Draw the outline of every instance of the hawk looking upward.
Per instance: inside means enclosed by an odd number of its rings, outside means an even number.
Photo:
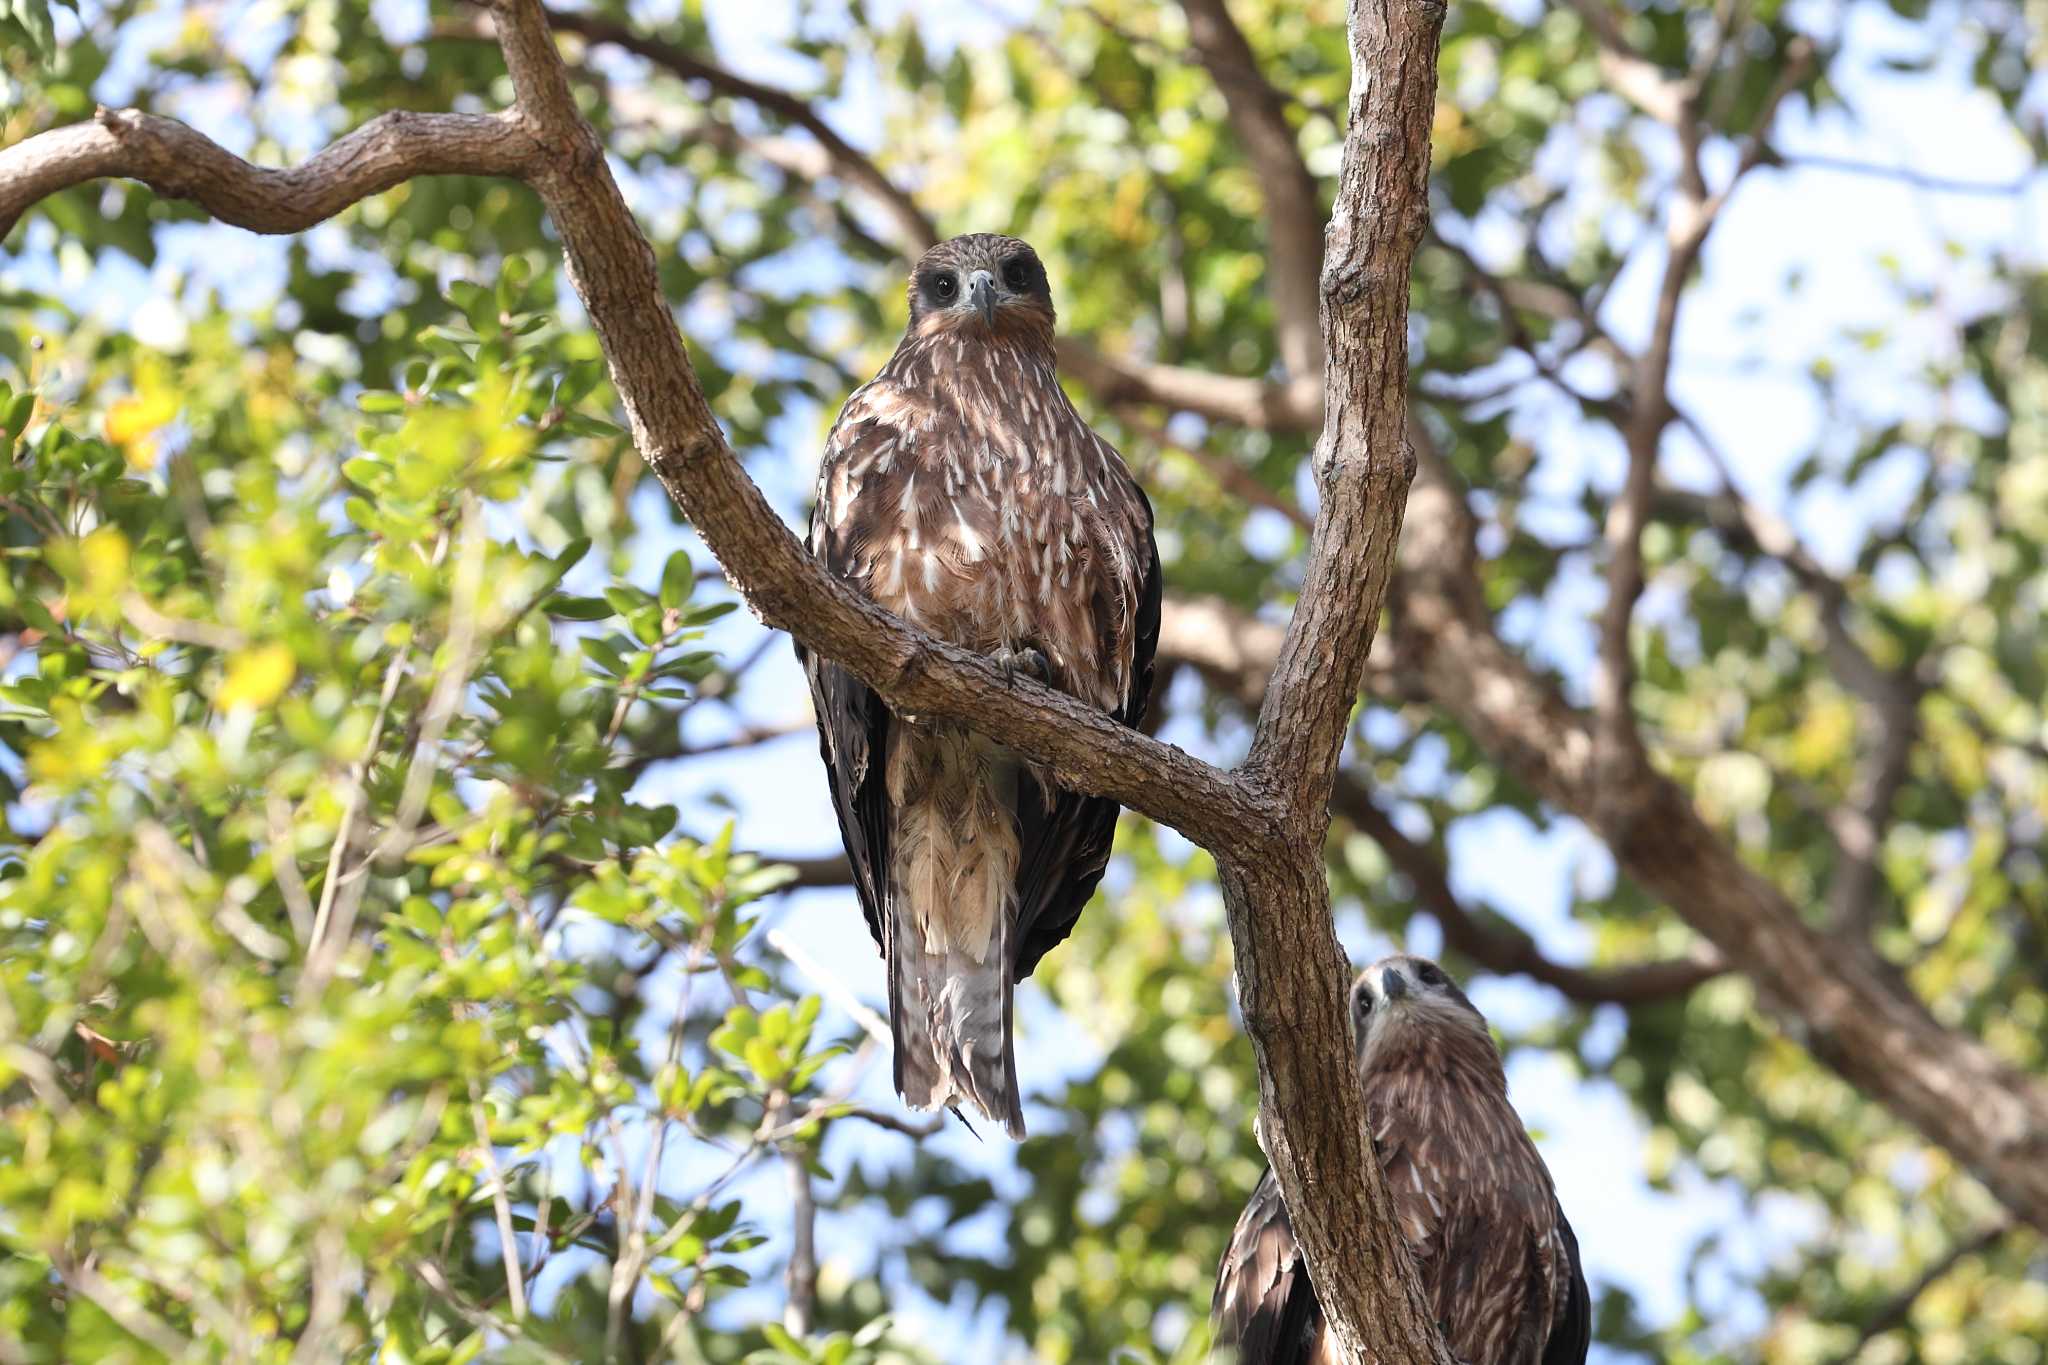
[[[1014,238],[977,233],[940,243],[921,258],[909,279],[909,328],[888,364],[845,403],[825,446],[808,544],[830,570],[887,609],[946,641],[990,656],[1135,726],[1150,692],[1162,588],[1149,504],[1114,450],[1080,418],[1055,379],[1054,314],[1044,268],[1030,246]],[[1068,933],[1104,871],[1118,811],[1115,802],[1060,790],[1043,772],[960,725],[896,716],[858,678],[798,647],[808,675],[834,804],[865,915],[886,960],[897,1091],[915,1107],[968,1102],[1023,1137],[1012,1040],[1012,989]]]
[[[1361,973],[1350,994],[1358,1073],[1365,1088],[1375,1151],[1427,1298],[1452,1354],[1465,1365],[1583,1365],[1589,1350],[1592,1312],[1575,1237],[1556,1198],[1549,1173],[1509,1100],[1502,1062],[1485,1020],[1438,964],[1414,956],[1384,958]],[[1213,1341],[1219,1355],[1245,1365],[1320,1365],[1338,1360],[1299,1253],[1276,1180],[1268,1170],[1238,1221],[1221,1265],[1212,1306]]]

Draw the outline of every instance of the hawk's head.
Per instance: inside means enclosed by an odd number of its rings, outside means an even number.
[[[1360,973],[1351,991],[1352,1018],[1361,1075],[1413,1051],[1438,1053],[1438,1064],[1458,1058],[1492,1075],[1502,1075],[1499,1054],[1485,1020],[1454,981],[1436,963],[1420,957],[1400,955],[1383,958]]]
[[[909,283],[910,332],[927,337],[946,332],[1049,342],[1055,315],[1044,268],[1030,245],[1018,239],[994,234],[968,234],[939,243],[920,257]]]

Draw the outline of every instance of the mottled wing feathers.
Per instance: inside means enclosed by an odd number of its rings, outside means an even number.
[[[1427,1263],[1440,1257],[1446,1229],[1445,1202],[1449,1193],[1444,1190],[1440,1156],[1431,1150],[1432,1135],[1418,1124],[1412,1111],[1385,1106],[1375,1111],[1374,1144],[1403,1233],[1415,1260],[1428,1274]]]
[[[1113,800],[1064,792],[1046,792],[1028,771],[1021,776],[1018,806],[1021,851],[1015,978],[1028,977],[1044,954],[1066,938],[1100,881],[1110,855],[1120,806]],[[1134,503],[1129,520],[1143,529],[1137,540],[1146,559],[1133,632],[1133,658],[1128,689],[1115,716],[1133,728],[1143,723],[1154,681],[1154,660],[1160,624],[1162,581],[1149,502],[1135,484],[1128,485]]]
[[[888,952],[882,894],[888,877],[890,824],[883,763],[891,717],[887,707],[864,683],[830,661],[810,655],[799,642],[795,652],[808,677],[820,735],[820,749],[837,818],[865,917],[878,944]],[[847,514],[848,485],[832,476],[849,461],[892,437],[889,429],[874,420],[842,417],[828,440],[807,546],[830,571],[859,585],[862,523]]]
[[[1212,1304],[1212,1337],[1218,1361],[1231,1360],[1240,1365],[1322,1365],[1325,1357],[1323,1319],[1298,1248],[1276,1178],[1269,1169],[1255,1189],[1234,1230],[1219,1275]]]
[[[1471,1091],[1417,1067],[1373,1073],[1365,1079],[1376,1149],[1398,1219],[1453,1355],[1474,1365],[1579,1365],[1587,1354],[1590,1310],[1575,1244],[1540,1156],[1504,1094],[1476,1101]]]
[[[1584,1365],[1589,1353],[1592,1331],[1592,1308],[1588,1285],[1584,1275],[1577,1239],[1560,1205],[1554,1205],[1555,1225],[1564,1246],[1569,1278],[1567,1292],[1561,1313],[1554,1325],[1540,1365]]]

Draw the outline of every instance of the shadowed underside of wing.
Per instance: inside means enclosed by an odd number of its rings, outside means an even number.
[[[1212,1304],[1213,1360],[1241,1365],[1324,1365],[1335,1358],[1328,1354],[1321,1311],[1302,1260],[1275,1177],[1269,1169],[1255,1190],[1236,1226],[1220,1272]]]
[[[1564,1244],[1569,1273],[1569,1293],[1562,1312],[1554,1326],[1542,1358],[1542,1365],[1583,1365],[1589,1354],[1592,1330],[1592,1310],[1588,1285],[1583,1272],[1579,1245],[1574,1232],[1559,1205],[1554,1202],[1557,1230]]]
[[[877,943],[888,950],[880,889],[889,869],[889,823],[885,785],[881,767],[891,716],[885,704],[866,685],[831,662],[814,656],[799,643],[795,652],[808,677],[820,734],[820,747],[835,813],[864,915]]]
[[[1110,799],[1055,791],[1050,797],[1027,772],[1020,776],[1018,807],[1020,842],[1017,950],[1013,979],[1028,978],[1044,954],[1067,937],[1103,875],[1111,850],[1120,806]],[[1130,489],[1143,513],[1146,572],[1138,608],[1129,694],[1114,716],[1133,728],[1142,724],[1150,702],[1161,610],[1162,576],[1152,533],[1152,508],[1134,484]]]

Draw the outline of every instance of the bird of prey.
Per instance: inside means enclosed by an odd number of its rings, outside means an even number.
[[[942,242],[924,254],[909,277],[909,328],[882,371],[847,400],[826,443],[807,544],[829,569],[870,599],[943,640],[977,652],[1136,726],[1149,702],[1162,587],[1149,503],[1114,450],[1077,413],[1055,378],[1054,314],[1045,269],[1030,245],[1011,237],[976,233]],[[1012,989],[1071,928],[1106,867],[1118,805],[1061,789],[1046,773],[960,725],[896,715],[859,679],[798,647],[808,675],[833,801],[864,913],[886,961],[897,1092],[919,1109],[968,1104],[1023,1137],[1012,1037]]]
[[[1452,1354],[1465,1365],[1582,1365],[1589,1351],[1591,1309],[1576,1239],[1556,1198],[1549,1173],[1508,1098],[1503,1064],[1484,1019],[1439,965],[1421,958],[1394,955],[1362,971],[1350,992],[1357,1066],[1367,1097],[1374,1147],[1423,1287]],[[1211,1311],[1216,1358],[1244,1365],[1321,1365],[1338,1360],[1293,1235],[1277,1182],[1269,1169],[1241,1215],[1220,1267]]]

